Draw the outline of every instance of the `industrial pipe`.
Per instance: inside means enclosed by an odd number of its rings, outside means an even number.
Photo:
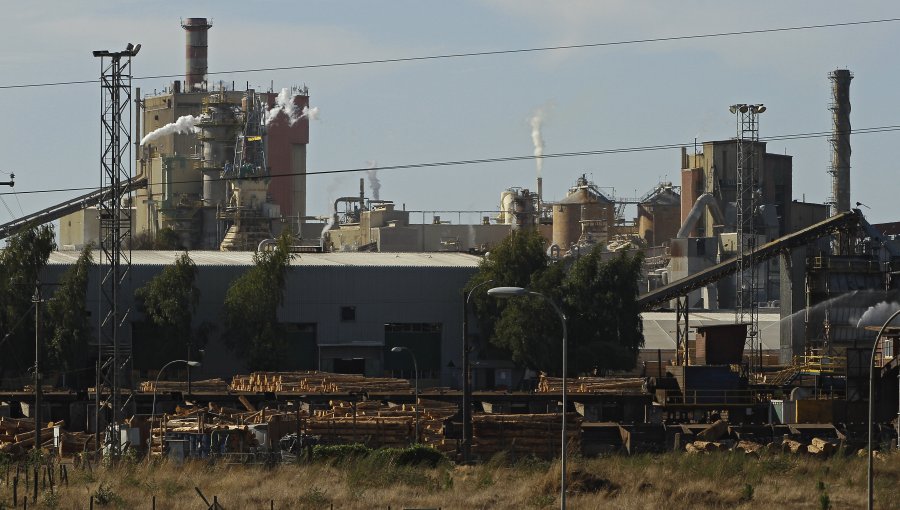
[[[719,224],[724,224],[725,220],[723,215],[714,196],[710,193],[705,193],[700,195],[685,219],[681,227],[676,235],[676,238],[686,238],[699,220],[703,211],[704,207],[708,208],[714,219]]]

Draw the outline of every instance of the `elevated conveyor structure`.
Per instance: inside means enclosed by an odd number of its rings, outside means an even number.
[[[50,207],[22,217],[4,224],[0,225],[0,240],[11,236],[30,226],[44,224],[56,220],[81,209],[97,205],[106,196],[102,190],[96,190],[86,194],[70,199]],[[135,177],[125,183],[125,193],[147,187],[147,177]]]
[[[751,264],[757,264],[773,258],[781,253],[803,245],[832,233],[860,225],[863,220],[861,212],[857,209],[851,211],[843,212],[811,226],[772,241],[744,254],[744,260],[749,260]],[[640,308],[646,311],[717,281],[738,271],[737,259],[731,259],[676,281],[663,286],[651,292],[639,296],[637,302]]]

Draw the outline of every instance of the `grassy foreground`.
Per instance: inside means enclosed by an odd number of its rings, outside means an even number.
[[[437,508],[449,509],[550,508],[558,506],[559,464],[533,460],[511,463],[501,457],[479,466],[455,466],[445,462],[433,468],[406,466],[372,456],[361,458],[271,467],[194,463],[176,464],[123,463],[118,466],[69,471],[69,486],[59,488],[52,497],[46,491],[31,508],[88,509],[90,494],[96,495],[95,508],[150,509],[153,495],[158,509],[206,509],[194,487],[198,487],[211,503],[214,495],[226,509],[269,509],[271,500],[278,509],[318,509]],[[853,456],[825,459],[779,454],[765,455],[760,458],[727,452],[704,455],[671,454],[570,460],[569,509],[617,508],[622,509],[668,508],[856,508],[865,507],[866,459]],[[876,508],[895,508],[900,498],[900,454],[889,454],[876,460]],[[0,508],[11,508],[11,488],[2,484]]]

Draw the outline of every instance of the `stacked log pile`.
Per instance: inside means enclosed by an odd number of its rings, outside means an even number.
[[[779,442],[772,442],[765,445],[752,441],[742,440],[735,443],[726,439],[711,441],[698,440],[685,444],[685,450],[689,453],[707,453],[721,451],[732,451],[757,456],[765,452],[774,453],[787,453],[801,455],[809,455],[821,457],[827,457],[837,453],[839,449],[838,444],[821,438],[813,438],[809,444],[787,438]]]
[[[636,377],[615,378],[609,377],[580,377],[567,379],[567,391],[573,393],[591,393],[595,394],[610,393],[639,393],[643,391],[644,378]],[[562,391],[562,378],[551,377],[542,372],[539,379],[537,391],[541,393],[558,393]]]
[[[534,455],[549,459],[559,455],[560,449],[562,417],[557,412],[547,414],[516,414],[512,415],[486,414],[473,416],[473,451],[483,459],[487,459],[500,452],[507,452],[514,455]],[[581,429],[581,417],[575,413],[566,413],[566,420],[568,449],[572,451],[580,451]]]
[[[231,387],[232,391],[251,392],[283,392],[306,393],[338,393],[359,392],[382,393],[412,393],[412,388],[407,380],[403,379],[367,377],[353,374],[342,374],[314,371],[297,371],[295,372],[254,372],[248,375],[237,375],[233,377]]]
[[[34,420],[25,418],[14,419],[3,417],[0,421],[0,453],[16,455],[21,455],[34,446],[36,438]],[[94,438],[92,434],[73,432],[60,431],[60,439],[57,451],[61,457],[68,457],[94,448]],[[48,422],[46,426],[41,428],[40,432],[41,448],[46,449],[54,449],[54,427],[64,427],[64,422]]]
[[[355,403],[355,414],[353,402],[335,400],[330,402],[331,409],[315,412],[308,422],[306,428],[308,434],[319,436],[323,443],[333,444],[355,442],[360,442],[372,447],[404,447],[415,441],[416,406],[412,404],[394,405],[384,404],[378,401],[361,401]],[[418,412],[420,442],[443,451],[451,451],[456,449],[455,442],[445,441],[443,434],[443,421],[457,413],[457,405],[443,402],[419,399]]]
[[[152,393],[155,391],[159,393],[172,392],[188,392],[188,383],[184,381],[145,381],[140,383],[139,392]],[[211,393],[227,393],[229,389],[227,382],[219,378],[209,379],[196,381],[192,381],[190,386],[192,392],[202,393],[206,392]]]
[[[206,407],[177,407],[174,413],[170,415],[166,414],[156,417],[150,425],[151,455],[159,455],[162,451],[162,437],[168,434],[195,434],[216,435],[218,439],[227,443],[225,449],[229,452],[245,452],[252,448],[263,446],[271,448],[275,445],[282,434],[297,430],[297,419],[304,420],[308,419],[308,414],[304,411],[285,411],[267,408],[257,410],[246,401],[244,409],[230,408],[211,403]],[[249,426],[257,424],[269,424],[269,445],[259,445]]]

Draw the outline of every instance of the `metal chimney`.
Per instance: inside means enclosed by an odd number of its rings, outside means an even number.
[[[851,108],[849,92],[850,83],[853,78],[852,73],[846,69],[837,69],[829,73],[829,78],[832,83],[833,100],[829,108],[832,112],[833,126],[832,135],[830,139],[833,149],[831,165],[829,171],[832,176],[832,182],[831,215],[850,210],[850,160],[851,152],[850,137],[851,133],[850,114]]]
[[[206,89],[208,39],[207,34],[212,25],[208,22],[207,18],[188,18],[180,24],[185,29],[186,39],[186,59],[185,92],[191,92]]]

